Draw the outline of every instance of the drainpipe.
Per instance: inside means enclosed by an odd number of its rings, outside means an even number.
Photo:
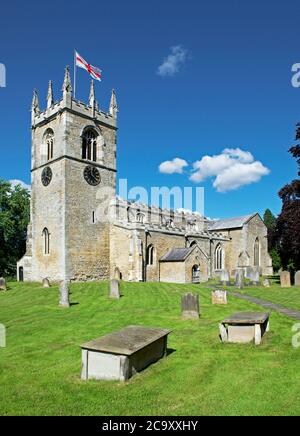
[[[210,236],[210,278],[212,278],[213,274],[213,266],[212,251],[212,239]]]
[[[147,279],[147,253],[148,237],[148,232],[149,232],[147,228],[145,226],[145,240],[144,257],[144,280],[146,283]]]

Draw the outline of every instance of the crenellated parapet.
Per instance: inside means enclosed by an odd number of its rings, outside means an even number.
[[[129,201],[123,199],[119,197],[114,197],[111,201],[111,214],[112,220],[115,225],[120,226],[129,230],[142,230],[170,234],[174,234],[189,237],[228,240],[228,238],[218,233],[209,231],[207,226],[208,220],[198,213],[185,210],[178,210],[166,209],[137,202]]]
[[[31,108],[32,120],[32,128],[36,126],[49,121],[50,118],[56,116],[60,113],[66,110],[95,121],[109,126],[110,127],[116,128],[117,122],[117,115],[118,109],[115,90],[112,91],[109,107],[107,112],[100,109],[99,104],[96,98],[93,79],[91,83],[90,91],[87,104],[78,100],[73,98],[73,92],[69,69],[70,68],[66,67],[62,89],[62,97],[57,101],[54,100],[53,87],[52,81],[49,81],[46,102],[46,108],[42,110],[39,108],[38,94],[36,90],[34,92]]]

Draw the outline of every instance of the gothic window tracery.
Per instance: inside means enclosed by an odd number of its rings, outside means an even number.
[[[82,159],[88,160],[96,162],[97,160],[97,135],[95,131],[91,129],[87,129],[83,135],[82,140]]]
[[[46,149],[47,160],[49,161],[49,160],[53,159],[54,153],[54,133],[52,129],[48,129],[45,134],[44,141],[45,141]]]
[[[44,240],[44,254],[46,255],[50,253],[50,234],[47,228],[44,228],[42,233]]]
[[[218,244],[215,250],[215,270],[219,270],[223,269],[224,265],[223,266],[224,258],[224,252],[222,247],[221,244]]]
[[[260,245],[259,238],[257,237],[254,244],[254,266],[260,266]]]

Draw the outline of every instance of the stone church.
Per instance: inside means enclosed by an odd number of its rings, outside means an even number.
[[[91,85],[88,105],[73,98],[69,69],[66,68],[60,102],[54,102],[51,81],[48,88],[46,109],[40,110],[37,93],[33,94],[31,123],[32,133],[31,166],[32,180],[30,222],[28,228],[26,253],[17,265],[18,280],[39,281],[47,277],[52,281],[71,280],[99,280],[117,277],[130,281],[159,281],[185,283],[205,281],[226,269],[233,275],[236,268],[258,267],[263,275],[272,274],[272,263],[268,252],[266,227],[258,213],[224,220],[210,221],[199,214],[160,208],[123,200],[116,195],[116,182],[117,104],[115,92],[112,92],[108,113],[101,110],[96,100],[93,81]]]

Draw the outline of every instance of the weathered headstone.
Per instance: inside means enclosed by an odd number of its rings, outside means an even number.
[[[280,274],[280,279],[281,287],[289,287],[291,286],[290,273],[289,271],[282,271]]]
[[[44,278],[42,281],[42,284],[43,288],[49,288],[50,286],[50,282],[48,278]]]
[[[253,269],[252,267],[251,275],[250,279],[253,285],[258,285],[260,280],[260,272],[259,267],[254,267]]]
[[[236,271],[235,282],[235,286],[239,288],[239,289],[243,289],[244,287],[244,270],[242,269],[237,269]]]
[[[252,280],[253,270],[254,269],[250,266],[246,266],[248,267],[245,267],[244,272],[245,270],[245,278]]]
[[[0,278],[0,291],[5,291],[7,290],[6,281],[4,278]]]
[[[109,285],[109,298],[119,299],[120,297],[119,285],[119,281],[116,279],[111,279]]]
[[[182,315],[185,319],[189,319],[190,318],[195,319],[199,318],[199,295],[195,295],[191,293],[188,293],[182,296],[181,304],[182,314]]]
[[[295,277],[295,286],[300,286],[300,270],[296,272]]]
[[[220,276],[220,280],[223,286],[229,285],[230,281],[229,274],[228,270],[224,269],[222,269],[221,272]]]
[[[268,279],[264,279],[263,282],[263,286],[266,287],[270,287],[270,281]]]
[[[118,267],[116,267],[114,271],[114,279],[119,280],[121,280],[121,273]]]
[[[222,290],[214,290],[216,291],[212,291],[212,304],[227,304],[227,292]]]
[[[0,325],[0,347],[4,347],[5,349],[6,345],[6,329],[5,325],[1,324]]]
[[[69,281],[65,280],[61,282],[60,287],[60,298],[59,305],[62,307],[70,307],[69,296]]]

